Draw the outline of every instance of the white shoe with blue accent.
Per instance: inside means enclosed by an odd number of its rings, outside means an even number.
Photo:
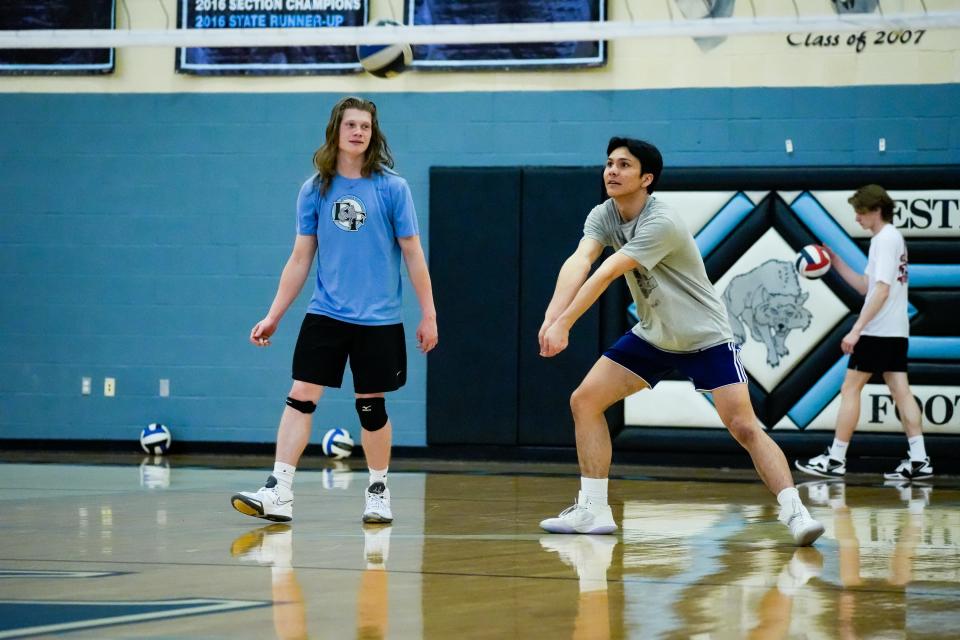
[[[618,530],[612,516],[612,512],[608,504],[594,502],[579,492],[577,501],[571,506],[564,510],[556,517],[543,520],[540,524],[541,528],[551,533],[574,534],[610,534]]]

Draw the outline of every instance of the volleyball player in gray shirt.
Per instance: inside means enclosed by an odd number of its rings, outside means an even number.
[[[727,319],[725,308],[709,279],[694,239],[676,212],[652,196],[663,167],[662,156],[655,146],[640,140],[615,136],[608,143],[604,182],[609,199],[589,213],[578,249],[565,261],[539,333],[540,354],[549,358],[566,349],[570,328],[618,276],[626,277],[640,321],[603,354],[571,396],[582,485],[576,502],[557,517],[541,521],[541,528],[553,533],[608,534],[617,530],[606,497],[612,450],[604,410],[635,392],[655,386],[670,370],[677,370],[691,380],[699,392],[710,392],[720,418],[737,441],[748,451],[760,476],[781,505],[779,519],[788,526],[797,546],[811,545],[824,531],[823,525],[812,518],[800,499],[783,453],[761,427],[750,402],[746,376]],[[607,245],[616,250],[589,278],[590,269]]]

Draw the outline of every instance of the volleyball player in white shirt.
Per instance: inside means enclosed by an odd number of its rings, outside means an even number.
[[[872,234],[865,275],[857,273],[836,254],[827,249],[834,267],[845,281],[866,297],[863,308],[851,331],[842,339],[841,348],[850,358],[841,393],[841,400],[834,441],[825,453],[805,461],[797,460],[795,466],[805,473],[828,478],[842,478],[846,470],[846,452],[860,415],[860,398],[863,388],[875,373],[881,374],[893,397],[908,439],[909,454],[893,472],[883,474],[888,479],[906,481],[931,477],[934,471],[925,450],[921,424],[921,414],[908,384],[907,359],[909,328],[907,308],[908,281],[907,252],[904,238],[892,223],[894,203],[885,190],[876,184],[859,188],[848,201],[854,207],[857,223]]]

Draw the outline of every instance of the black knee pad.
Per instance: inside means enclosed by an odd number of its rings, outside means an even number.
[[[286,400],[287,405],[304,414],[311,414],[315,411],[317,406],[314,402],[295,399],[291,397],[287,397]]]
[[[382,428],[386,425],[388,418],[385,408],[385,399],[381,397],[375,397],[373,398],[360,398],[356,399],[356,408],[362,428],[368,431],[373,432]]]

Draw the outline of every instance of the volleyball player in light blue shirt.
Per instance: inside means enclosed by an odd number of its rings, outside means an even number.
[[[407,183],[392,170],[393,158],[380,128],[375,103],[361,98],[344,97],[334,107],[327,125],[325,143],[313,156],[317,174],[301,186],[297,204],[297,234],[293,251],[282,273],[277,294],[266,316],[251,330],[250,341],[256,346],[268,346],[282,316],[302,289],[317,256],[316,285],[294,351],[292,371],[293,383],[278,430],[274,470],[261,490],[234,494],[230,504],[243,514],[275,521],[292,520],[294,471],[310,438],[312,415],[325,387],[340,387],[346,364],[350,362],[364,451],[370,474],[362,521],[387,524],[393,520],[387,478],[393,428],[386,411],[385,394],[405,385],[407,364],[401,310],[402,299],[400,261],[402,255],[423,314],[416,333],[419,349],[426,354],[437,345],[438,336],[431,282],[420,240],[413,202]]]

